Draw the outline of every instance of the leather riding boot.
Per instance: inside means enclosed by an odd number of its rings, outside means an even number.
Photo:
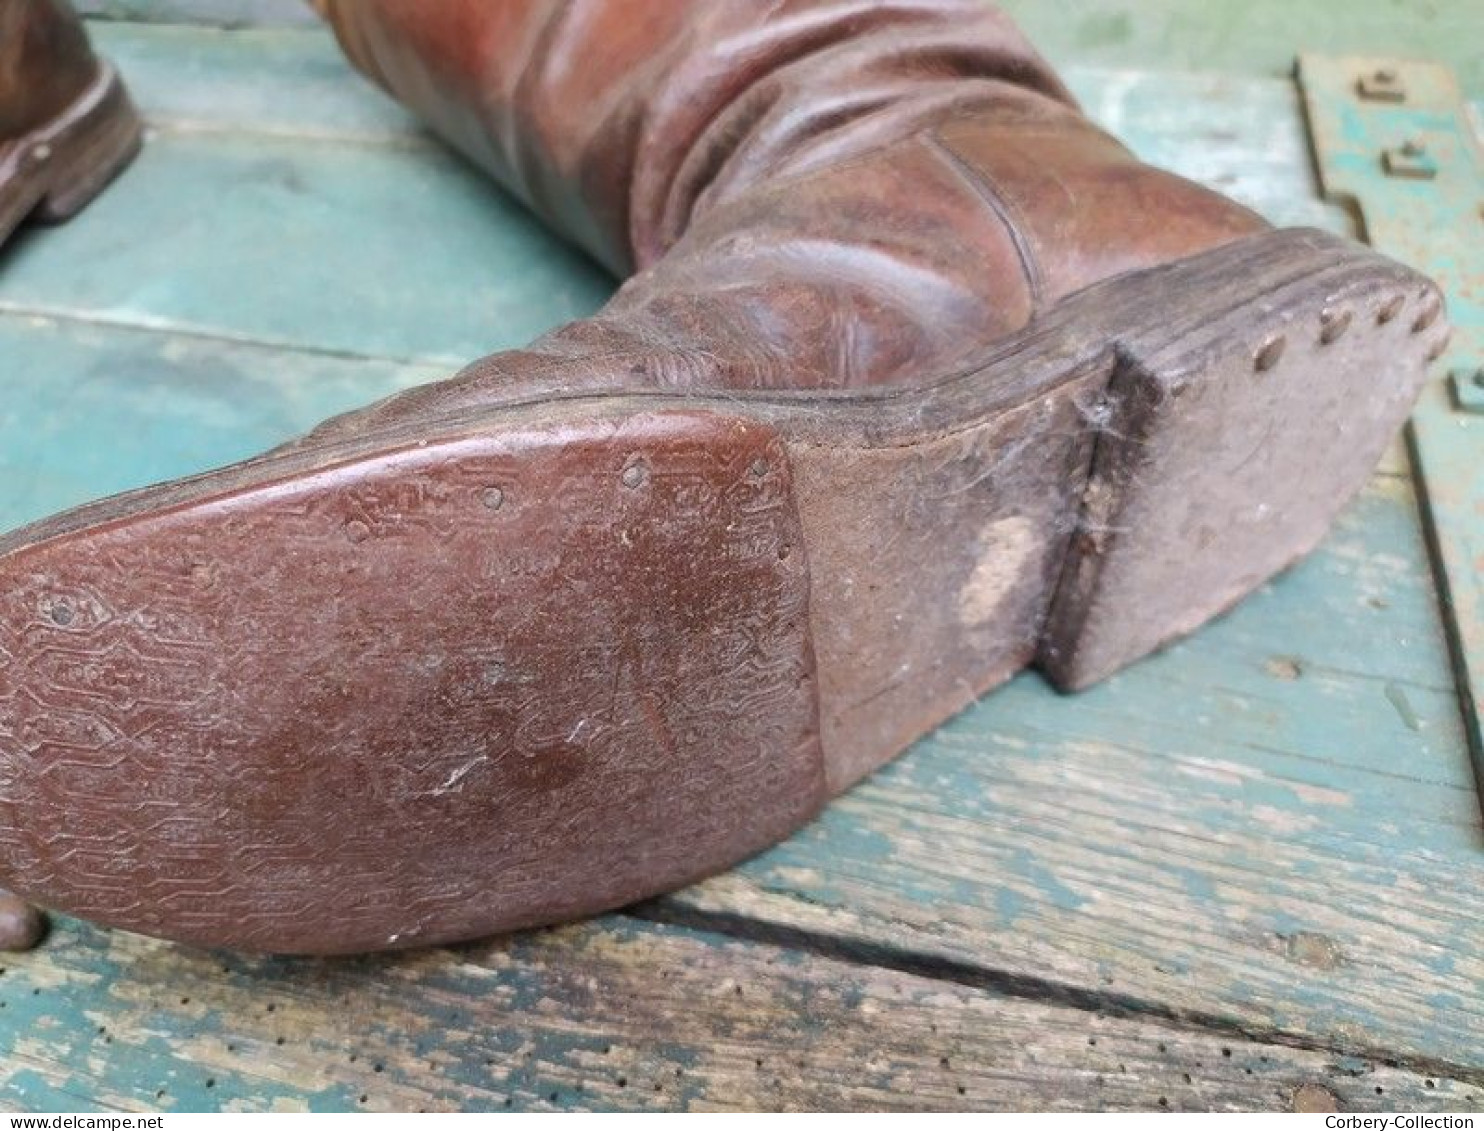
[[[65,220],[84,207],[137,152],[141,135],[140,123],[114,70],[94,56],[81,22],[66,0],[0,0],[0,244],[28,216],[47,221]]]
[[[445,941],[598,912],[711,874],[787,835],[837,793],[989,688],[1031,663],[1068,689],[1093,681],[1208,620],[1314,546],[1402,421],[1443,332],[1438,291],[1423,277],[1358,245],[1314,231],[1273,231],[1248,210],[1141,162],[1083,117],[1062,85],[1002,15],[975,0],[697,0],[349,0],[322,3],[352,60],[571,239],[628,280],[603,312],[437,383],[329,422],[300,441],[242,465],[92,504],[0,540],[0,878],[38,900],[103,922],[199,943],[278,951],[352,951]]]

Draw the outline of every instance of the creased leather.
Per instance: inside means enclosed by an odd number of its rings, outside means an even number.
[[[1199,187],[1145,165],[1084,118],[1061,82],[1002,13],[976,0],[691,0],[318,0],[352,60],[558,230],[628,280],[598,316],[560,328],[526,349],[486,357],[456,376],[327,423],[309,443],[421,414],[446,414],[531,392],[642,385],[675,388],[844,388],[927,380],[970,351],[1024,325],[1040,307],[1101,278],[1202,251],[1263,227],[1257,216]]]

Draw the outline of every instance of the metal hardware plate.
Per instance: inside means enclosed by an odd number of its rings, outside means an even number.
[[[1354,202],[1370,244],[1430,274],[1444,289],[1454,330],[1450,348],[1425,388],[1407,431],[1439,586],[1443,598],[1460,694],[1476,769],[1484,786],[1484,737],[1481,733],[1481,693],[1484,689],[1484,151],[1450,68],[1418,61],[1307,55],[1300,57],[1298,72],[1322,188],[1328,197]]]

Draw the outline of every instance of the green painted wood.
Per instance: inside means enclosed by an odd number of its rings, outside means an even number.
[[[335,414],[442,375],[443,369],[299,351],[86,322],[0,314],[0,509],[0,528],[8,529],[96,497],[178,477],[257,454]]]
[[[1218,71],[1288,75],[1300,50],[1321,50],[1337,54],[1383,54],[1433,58],[1458,70],[1472,98],[1484,98],[1484,7],[1469,0],[1383,0],[1361,3],[1350,0],[1082,0],[1053,6],[1041,0],[999,0],[1002,5],[1054,62],[1165,70]]]
[[[1425,488],[1422,495],[1463,707],[1478,778],[1484,786],[1484,496],[1484,139],[1465,114],[1453,74],[1439,65],[1374,58],[1303,57],[1299,72],[1325,192],[1350,201],[1364,215],[1367,237],[1378,249],[1422,265],[1444,291],[1452,340],[1413,413],[1408,433],[1411,451]],[[1402,102],[1380,102],[1362,97],[1361,79],[1380,73],[1394,76]],[[1425,177],[1399,177],[1389,162],[1411,145]]]
[[[77,0],[76,7],[86,15],[103,19],[190,24],[230,28],[261,26],[300,26],[313,23],[317,18],[304,0]]]
[[[273,961],[205,954],[66,922],[44,951],[6,961],[0,985],[0,1104],[9,1109],[200,1110],[619,1110],[1002,1109],[1293,1110],[1297,1096],[1325,1098],[1349,1110],[1475,1110],[1484,1107],[1480,1081],[1259,1043],[1233,1035],[1110,1017],[907,973],[698,932],[622,920],[609,920],[446,951],[348,961]]]
[[[1223,1031],[1308,1047],[1348,1104],[1347,1073],[1390,1058],[1471,1081],[1480,1073],[1481,835],[1414,498],[1396,463],[1349,512],[1319,554],[1194,639],[1079,698],[1059,698],[1029,675],[979,703],[771,854],[650,909],[668,919],[830,947],[1059,1002],[1054,1040],[975,1005],[959,1029],[978,1033],[984,1069],[963,1102],[1028,1102],[1037,1092],[989,1059],[988,1040],[1048,1057],[1044,1092],[1098,1105],[1117,1064],[1084,1043],[1100,1009],[1129,1013],[1147,1065],[1171,1065],[1162,1017]],[[72,226],[28,235],[0,256],[0,519],[17,522],[92,495],[225,462],[294,435],[320,416],[443,372],[457,362],[592,308],[610,284],[420,134],[332,58],[318,33],[107,28],[155,130],[141,163]],[[264,1009],[279,985],[303,999],[302,1031],[323,1030],[310,1059],[271,1060],[217,1094],[245,1103],[356,1105],[369,1077],[344,1067],[371,1025],[403,1065],[387,1104],[541,1103],[547,1077],[470,1076],[462,1051],[501,1036],[523,1052],[542,1041],[563,1082],[588,1074],[591,1033],[674,1032],[673,1067],[688,1057],[711,1066],[686,1103],[749,1102],[751,1049],[801,1047],[815,1075],[772,1096],[779,1106],[874,1094],[827,1090],[823,1058],[842,1057],[842,1088],[870,1088],[871,1040],[937,1054],[931,1027],[963,994],[934,980],[903,1033],[870,1027],[855,1045],[818,1039],[843,1029],[826,1005],[844,973],[829,965],[789,985],[740,1044],[693,1006],[708,979],[766,979],[767,964],[816,960],[682,931],[689,949],[648,939],[624,951],[633,980],[617,981],[581,946],[537,959],[540,1008],[482,1015],[478,1028],[429,1029],[427,1002],[473,1002],[506,976],[508,947],[547,945],[540,936],[445,954],[357,963],[222,964],[182,950],[69,926],[55,947],[11,966],[54,979],[32,1013],[0,1014],[11,1100],[18,1105],[153,1104],[147,1077],[206,1103],[202,1072],[228,1072],[226,1049],[277,1050]],[[1345,229],[1346,214],[1317,202],[1289,82],[1077,69],[1070,78],[1095,113],[1148,155],[1227,189],[1281,220]],[[1255,1073],[1202,1095],[1211,1103],[1278,1102]],[[691,1014],[610,1004],[662,996],[666,970],[683,987]],[[1166,1077],[1148,1067],[1121,1103],[1152,1105]],[[955,1103],[910,1065],[892,1083]],[[51,1055],[33,1031],[51,1017],[68,1037]],[[196,1004],[214,992],[229,1002],[203,1021]],[[901,998],[862,996],[889,1016]],[[613,921],[595,931],[648,931]]]
[[[1484,960],[1477,924],[1484,918],[1484,864],[1473,784],[1410,491],[1402,480],[1381,478],[1314,558],[1188,641],[1077,697],[1059,697],[1030,675],[990,695],[830,808],[803,833],[735,872],[673,896],[666,905],[681,922],[715,922],[714,916],[745,916],[1038,981],[1109,1003],[1123,1001],[1359,1051],[1383,1049],[1480,1065]]]
[[[95,48],[108,56],[125,77],[135,101],[155,128],[180,131],[215,130],[392,142],[400,145],[433,144],[410,113],[365,81],[351,81],[352,71],[327,30],[259,29],[227,33],[188,26],[154,26],[121,22],[90,25]]]
[[[355,355],[438,360],[448,369],[482,353],[523,344],[553,325],[592,311],[612,284],[516,211],[516,205],[453,158],[430,150],[417,153],[238,134],[159,134],[151,138],[145,155],[77,221],[55,229],[31,230],[4,249],[0,278],[0,308],[133,325],[158,325],[221,336]]]
[[[1468,0],[1393,0],[1358,4],[1345,0],[1081,0],[1071,4],[1049,5],[1042,0],[999,0],[1054,63],[1064,66],[1085,62],[1123,68],[1286,74],[1296,54],[1304,49],[1350,54],[1382,53],[1434,58],[1459,70],[1472,98],[1484,97],[1484,56],[1477,45],[1484,40],[1484,9]],[[305,8],[294,0],[83,0],[82,10],[109,18],[227,26],[298,26],[306,22]]]

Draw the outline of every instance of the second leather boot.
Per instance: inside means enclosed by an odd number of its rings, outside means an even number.
[[[66,0],[0,0],[0,245],[28,216],[50,221],[65,220],[87,205],[137,152],[141,135],[140,122],[115,71],[93,55],[84,26]]]

